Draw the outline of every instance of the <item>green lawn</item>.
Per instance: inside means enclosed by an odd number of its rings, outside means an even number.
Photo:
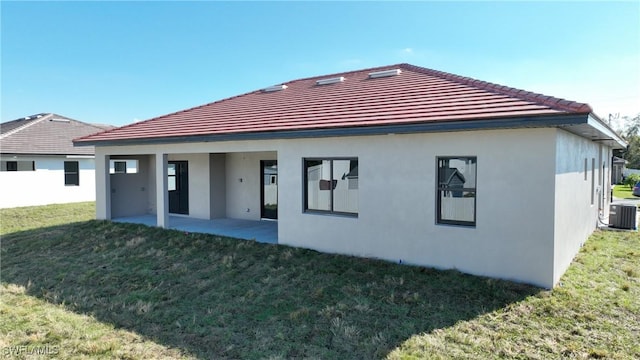
[[[627,185],[615,185],[613,191],[613,196],[617,198],[626,199],[638,199],[638,197],[635,197],[632,193],[632,189]]]
[[[343,359],[502,358],[602,358],[625,359],[640,358],[640,237],[638,233],[598,232],[590,238],[557,288],[551,291],[514,283],[466,275],[453,271],[440,271],[239,240],[91,220],[92,203],[61,206],[0,210],[2,277],[0,309],[0,352],[13,358],[30,358],[35,351],[48,351],[49,356],[62,359],[93,358],[261,358],[278,359],[301,358]]]

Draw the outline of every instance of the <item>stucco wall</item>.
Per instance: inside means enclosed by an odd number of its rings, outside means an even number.
[[[157,214],[156,193],[156,155],[149,155],[148,162],[149,170],[147,178],[148,187],[149,189],[147,202],[149,207],[148,212],[151,214]]]
[[[261,217],[260,190],[260,181],[261,177],[260,160],[276,160],[277,154],[274,152],[243,152],[241,153],[228,153],[226,156],[226,214],[229,218],[253,220],[259,220]]]
[[[153,173],[153,168],[150,167],[150,156],[135,156],[125,157],[121,156],[117,159],[133,159],[138,160],[138,165],[137,172],[121,173],[116,173],[110,174],[111,198],[111,218],[141,215],[149,213],[151,208],[149,200],[155,193],[155,187],[150,188],[149,178]]]
[[[279,243],[311,248],[323,251],[386,259],[390,261],[457,269],[470,273],[518,280],[548,287],[553,286],[553,222],[555,158],[555,129],[529,129],[449,133],[296,140],[291,141],[279,151]],[[357,218],[303,213],[301,161],[302,157],[340,157],[357,156],[359,161],[359,213]],[[435,220],[436,156],[477,156],[477,226],[471,227],[436,225]]]
[[[209,159],[209,167],[210,173],[209,177],[210,181],[210,219],[221,218],[226,218],[226,154],[210,154]]]
[[[21,156],[17,159],[3,157],[2,160],[35,161],[35,171],[0,171],[0,208],[8,208],[24,206],[33,206],[60,203],[67,203],[89,201],[95,201],[95,162],[93,158],[67,158],[63,156]],[[78,161],[79,169],[79,186],[65,186],[64,161]]]
[[[260,160],[278,159],[279,243],[323,251],[386,259],[391,261],[446,268],[455,268],[468,273],[517,280],[551,288],[595,225],[598,200],[590,207],[591,182],[583,180],[584,157],[595,158],[599,164],[598,145],[558,129],[514,129],[508,130],[307,139],[243,141],[110,147],[97,147],[99,154],[149,154],[170,153],[172,159],[189,159],[190,179],[197,177],[199,181],[189,185],[194,193],[205,191],[209,216],[213,214],[212,200],[216,197],[210,181],[212,174],[224,167],[225,217],[256,220],[260,218]],[[336,157],[357,157],[359,162],[358,217],[304,213],[302,161],[305,157],[313,158]],[[477,156],[477,222],[475,227],[436,225],[436,156]],[[604,162],[609,160],[606,148],[601,155]],[[563,241],[554,245],[554,237]]]
[[[155,155],[125,155],[119,154],[111,157],[118,159],[137,159],[139,163],[138,173],[116,174],[110,174],[110,181],[112,190],[111,203],[111,217],[116,217],[146,214],[156,214],[157,210],[156,198]],[[168,157],[168,161],[187,161],[189,172],[189,216],[197,218],[208,219],[210,214],[209,191],[209,154],[172,154]]]
[[[556,175],[555,186],[556,190],[554,211],[555,215],[554,230],[555,235],[554,264],[554,283],[558,281],[569,266],[582,245],[597,226],[598,213],[601,208],[605,217],[608,213],[610,181],[610,168],[611,150],[607,147],[559,129],[556,132]],[[585,159],[587,164],[585,177]],[[592,167],[595,161],[595,172]]]
[[[192,154],[169,154],[169,161],[188,161],[189,207],[189,216],[195,218],[210,219],[210,197],[209,174],[209,153]]]
[[[201,143],[96,147],[96,158],[100,160],[101,174],[109,170],[108,160],[102,160],[106,157],[117,158],[137,158],[148,156],[149,160],[148,165],[149,169],[147,181],[148,193],[148,213],[157,214],[156,200],[155,161],[157,154],[169,154],[169,160],[184,160],[189,162],[189,205],[191,217],[205,218],[226,217],[256,220],[260,218],[260,160],[277,160],[276,149],[281,145],[281,141],[259,141],[241,142]],[[109,187],[108,179],[101,175],[97,182],[98,192],[96,215],[97,219],[110,219],[111,197],[104,197],[102,188]],[[238,182],[241,177],[244,183]],[[220,191],[225,191],[221,196]],[[227,185],[232,182],[236,184]]]

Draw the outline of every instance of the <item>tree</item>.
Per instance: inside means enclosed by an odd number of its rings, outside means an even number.
[[[627,138],[628,146],[624,153],[624,159],[628,161],[627,168],[638,169],[640,168],[640,136],[635,135]]]
[[[640,182],[640,175],[638,174],[628,174],[630,175],[626,176],[623,183],[624,185],[628,185],[630,189],[632,189],[636,183]]]
[[[628,138],[638,136],[640,132],[640,114],[637,114],[634,118],[630,118],[627,116],[623,117],[625,124],[624,136]]]
[[[622,136],[628,144],[628,147],[615,155],[619,156],[628,161],[627,168],[640,169],[640,113],[633,118],[626,116],[622,118],[625,120],[624,129],[622,132]]]

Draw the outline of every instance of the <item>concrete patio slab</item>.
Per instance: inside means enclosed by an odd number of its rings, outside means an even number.
[[[278,244],[278,238],[277,221],[257,221],[233,219],[222,218],[209,220],[170,215],[169,218],[169,228],[177,230],[199,233],[204,233],[237,238],[247,240],[253,240],[263,243]],[[139,216],[122,217],[111,219],[115,222],[140,224],[156,227],[156,215],[141,215]]]

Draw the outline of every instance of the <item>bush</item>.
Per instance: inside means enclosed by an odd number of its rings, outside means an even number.
[[[625,177],[623,183],[624,185],[628,185],[631,190],[635,184],[639,182],[640,182],[640,174],[629,174],[629,175]]]

